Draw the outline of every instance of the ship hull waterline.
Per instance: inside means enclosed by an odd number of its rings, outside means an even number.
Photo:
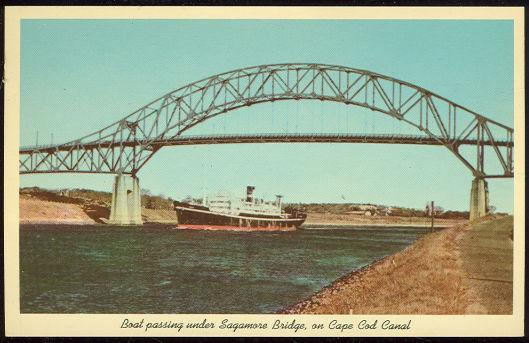
[[[274,218],[243,216],[238,216],[219,213],[215,213],[208,211],[177,206],[175,209],[177,213],[178,221],[178,229],[210,230],[215,231],[293,231],[303,224],[306,218]]]

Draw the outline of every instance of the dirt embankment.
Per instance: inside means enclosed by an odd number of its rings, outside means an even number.
[[[513,221],[512,217],[494,218],[490,217],[469,225],[462,225],[430,234],[403,251],[374,263],[368,267],[351,273],[338,280],[306,300],[286,309],[281,313],[306,314],[486,314],[512,314],[512,233]]]
[[[79,204],[52,202],[39,199],[21,197],[19,204],[19,216],[21,224],[38,223],[46,223],[53,224],[57,223],[68,224],[94,224],[97,222],[87,214]]]
[[[26,196],[21,196],[19,203],[20,212],[19,216],[21,224],[69,224],[88,225],[105,223],[108,219],[110,214],[110,209],[106,206],[88,201],[73,201],[79,199],[72,199],[73,203],[52,201]],[[142,217],[145,223],[154,223],[177,224],[177,217],[175,211],[167,210],[157,210],[142,208]]]
[[[349,214],[319,213],[309,213],[304,225],[352,225],[387,226],[391,225],[408,226],[420,226],[429,227],[431,224],[431,219],[426,217],[411,217],[389,216],[369,216]],[[434,222],[434,227],[444,227],[460,225],[468,221],[465,219],[442,219],[436,218]]]
[[[167,224],[177,224],[178,222],[177,216],[175,210],[157,209],[152,209],[142,208],[142,217],[145,222],[160,223]]]

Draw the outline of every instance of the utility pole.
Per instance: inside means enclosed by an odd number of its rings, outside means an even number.
[[[431,201],[430,207],[431,221],[431,232],[435,231],[434,230],[434,201]]]

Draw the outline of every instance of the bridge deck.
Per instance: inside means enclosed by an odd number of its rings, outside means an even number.
[[[149,143],[154,147],[188,145],[225,144],[262,143],[358,143],[381,144],[439,145],[443,145],[443,142],[427,136],[413,135],[377,134],[372,135],[360,134],[343,134],[339,133],[319,134],[279,134],[255,134],[245,135],[235,134],[213,135],[182,136],[161,140],[155,140]],[[72,142],[67,144],[55,145],[25,146],[19,149],[19,154],[26,154],[31,153],[37,150],[44,151],[65,151],[70,150],[78,144]],[[107,148],[111,147],[143,145],[149,142],[139,141],[108,142],[82,143],[83,149],[103,147]],[[460,145],[475,145],[477,142],[473,139],[455,140],[454,142]],[[496,146],[512,146],[512,142],[504,141],[495,141]],[[483,145],[492,145],[487,141],[483,141]]]

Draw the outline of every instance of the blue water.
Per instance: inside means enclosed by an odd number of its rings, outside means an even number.
[[[355,228],[315,229],[276,233],[264,232],[220,232],[177,230],[156,227],[126,228],[103,226],[64,226],[24,225],[20,227],[21,299],[21,312],[26,313],[273,313],[308,297],[341,276],[366,265],[377,259],[403,249],[425,234],[428,230],[403,228],[361,229]]]

